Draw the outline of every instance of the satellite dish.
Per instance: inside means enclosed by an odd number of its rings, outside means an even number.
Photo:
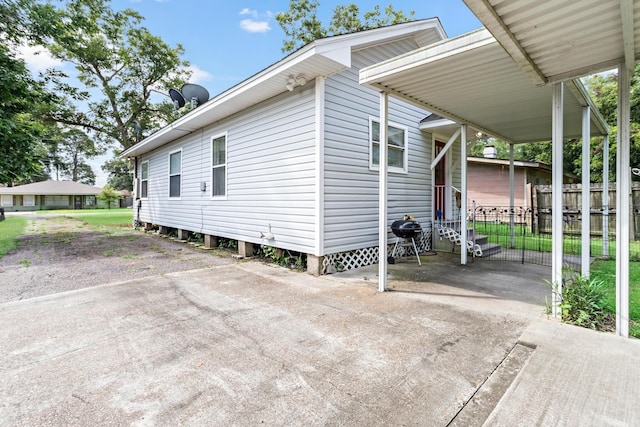
[[[201,105],[209,100],[209,92],[203,87],[199,85],[187,83],[182,86],[181,90],[182,94],[186,100],[190,100],[197,105]]]
[[[185,103],[185,99],[182,94],[178,91],[174,89],[169,89],[169,95],[173,101],[176,109],[184,107]]]

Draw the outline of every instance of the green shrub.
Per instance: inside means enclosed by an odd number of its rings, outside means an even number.
[[[306,255],[304,254],[281,249],[274,247],[264,245],[255,250],[255,255],[268,260],[278,265],[287,267],[296,270],[305,270],[307,265]]]
[[[589,279],[573,272],[563,274],[562,294],[559,295],[555,286],[552,285],[552,290],[558,298],[562,321],[569,323],[597,330],[608,330],[611,322],[612,313],[606,309],[605,289],[605,285],[602,280],[593,278]]]

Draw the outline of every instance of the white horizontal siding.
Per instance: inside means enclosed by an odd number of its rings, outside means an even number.
[[[358,69],[417,47],[407,40],[355,52],[353,58],[353,68],[328,78],[326,84],[324,178],[324,254],[326,254],[378,245],[378,172],[369,170],[369,116],[379,117],[379,93],[358,84]],[[431,135],[419,130],[419,122],[429,113],[401,101],[390,99],[389,110],[390,121],[407,127],[409,152],[408,174],[389,173],[388,211],[390,225],[393,220],[400,219],[406,214],[414,215],[416,220],[426,225],[431,217],[431,172],[429,166],[431,159]]]
[[[315,127],[314,92],[312,83],[293,92],[289,92],[186,136],[143,157],[140,161],[149,160],[149,199],[142,202],[141,221],[255,243],[261,243],[260,233],[268,231],[269,223],[276,240],[269,241],[270,245],[306,253],[313,253],[315,214]],[[227,180],[226,199],[211,199],[211,137],[227,134]],[[180,200],[169,200],[168,195],[168,152],[182,148],[182,191]],[[201,181],[207,184],[207,192],[200,191]]]

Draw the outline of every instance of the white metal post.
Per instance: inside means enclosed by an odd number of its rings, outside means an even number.
[[[467,209],[467,125],[463,124],[461,126],[461,154],[460,158],[461,170],[461,202],[460,213],[461,211],[460,219],[461,223],[460,227],[461,239],[461,255],[460,259],[461,265],[467,265],[467,243],[468,239],[466,215]]]
[[[630,71],[624,63],[619,67],[618,86],[618,117],[617,128],[618,128],[616,181],[617,185],[616,192],[616,312],[616,334],[628,338],[629,328],[629,257],[630,253],[629,242],[629,220],[631,180],[630,163]]]
[[[509,187],[510,207],[509,205],[510,213],[510,247],[513,248],[515,247],[515,235],[514,237],[515,223],[514,219],[515,211],[515,181],[514,152],[514,148],[513,144],[509,144],[509,156],[510,160],[509,167]]]
[[[603,142],[603,169],[602,174],[603,178],[602,211],[602,258],[609,258],[609,136],[605,134]]]
[[[590,120],[591,110],[589,106],[583,107],[582,124],[582,204],[581,209],[582,213],[581,232],[582,241],[581,244],[581,276],[585,278],[590,278],[590,199],[591,195],[590,188],[590,157],[591,153],[590,146]]]
[[[563,155],[563,95],[564,87],[563,83],[553,83],[552,114],[552,274],[551,281],[553,285],[552,302],[552,313],[556,318],[562,314],[559,305],[561,301],[562,289],[563,245]]]
[[[379,284],[378,288],[379,292],[385,292],[387,288],[387,211],[387,194],[388,190],[387,181],[387,175],[388,163],[387,159],[388,145],[388,94],[385,92],[380,92],[380,110],[379,133],[380,144],[379,145],[379,276],[378,278]]]

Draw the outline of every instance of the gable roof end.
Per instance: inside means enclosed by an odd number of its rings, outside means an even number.
[[[330,76],[351,67],[351,54],[353,50],[401,39],[412,38],[420,45],[433,43],[443,39],[446,35],[438,19],[432,18],[364,31],[329,37],[313,41],[240,83],[217,95],[202,105],[156,132],[123,152],[119,157],[135,157],[153,150],[216,121],[220,120],[282,93],[286,91],[287,80],[290,75],[304,75],[309,82],[320,76]]]

